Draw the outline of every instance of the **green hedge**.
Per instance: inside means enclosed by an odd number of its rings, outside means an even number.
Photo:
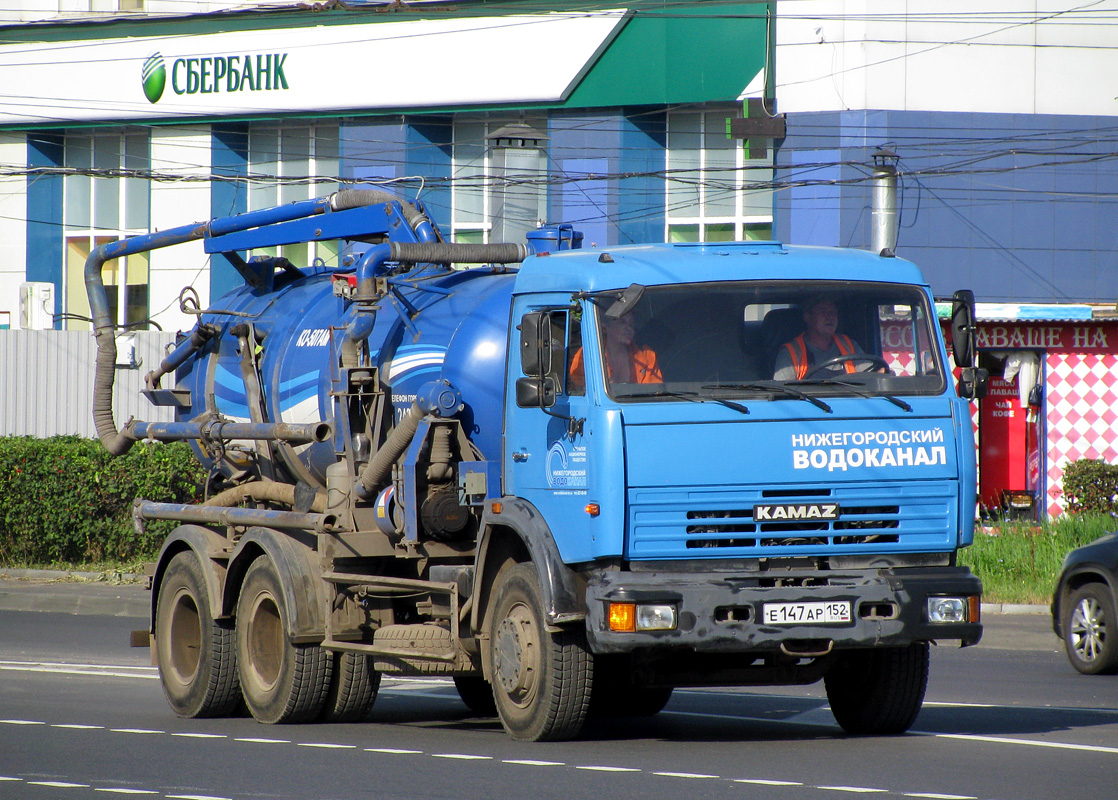
[[[149,523],[143,537],[135,532],[131,514],[133,500],[138,497],[163,502],[189,503],[198,501],[205,473],[187,444],[136,444],[125,456],[111,457],[98,441],[69,436],[40,439],[28,437],[0,437],[0,566],[142,560],[153,556],[174,523],[163,521]]]
[[[1063,491],[1069,513],[1109,513],[1118,511],[1116,500],[1118,493],[1118,466],[1110,465],[1101,460],[1080,459],[1071,463],[1066,467],[1062,480]]]

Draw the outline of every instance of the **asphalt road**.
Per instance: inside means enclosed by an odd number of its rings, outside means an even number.
[[[370,722],[351,725],[262,726],[251,719],[180,720],[168,710],[147,650],[128,648],[128,632],[144,625],[145,593],[137,587],[63,588],[0,580],[0,798],[94,798],[132,794],[160,798],[301,798],[565,798],[743,798],[747,800],[825,800],[859,795],[982,800],[1049,800],[1062,797],[1110,798],[1118,759],[1118,678],[1085,678],[1069,667],[1045,615],[987,615],[985,641],[975,648],[935,648],[926,704],[910,734],[895,738],[847,738],[834,722],[820,687],[678,691],[664,713],[650,719],[592,724],[577,742],[529,744],[508,740],[495,720],[471,717],[448,681],[386,679]]]

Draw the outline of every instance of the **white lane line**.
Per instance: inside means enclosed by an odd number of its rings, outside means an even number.
[[[703,774],[680,772],[654,772],[652,775],[664,777],[671,777],[689,779],[719,779],[721,776],[710,774]]]
[[[231,800],[231,798],[214,796],[200,795],[167,795],[168,800]]]
[[[642,770],[635,768],[621,767],[598,765],[584,765],[574,767],[580,770],[623,773],[624,772],[639,772]]]
[[[565,762],[558,762],[537,760],[525,759],[508,759],[502,761],[502,763],[511,764],[531,766],[565,766]]]
[[[768,786],[801,786],[804,785],[800,782],[766,779],[735,779],[734,782],[746,784]]]
[[[111,788],[95,788],[94,790],[98,792],[131,795],[154,795],[159,793],[153,790],[148,790],[119,787],[113,787]]]
[[[365,748],[365,752],[370,752],[386,754],[414,754],[418,755],[423,753],[423,751],[391,748]]]
[[[319,743],[309,742],[307,743],[297,743],[297,746],[326,749],[356,749],[356,745],[341,744],[335,743]]]
[[[159,734],[166,734],[165,731],[149,729],[129,728],[122,728],[120,729],[110,729],[110,732],[144,735]]]
[[[290,744],[291,740],[284,740],[264,738],[247,737],[245,738],[238,738],[233,741],[239,742],[269,744]]]
[[[821,785],[814,788],[821,790],[844,792],[851,793],[885,793],[889,790],[877,788],[832,785]]]
[[[28,785],[43,786],[53,788],[90,788],[91,785],[57,781],[27,781]]]
[[[1102,746],[1086,745],[1058,742],[1052,742],[1004,737],[952,734],[932,734],[938,738],[952,739],[1027,746],[1042,747],[1069,750],[1094,752],[1112,754],[1118,754],[1118,748]]]
[[[81,724],[51,724],[51,727],[64,729],[85,730],[103,730],[105,726]]]
[[[436,758],[440,758],[464,760],[492,760],[493,756],[449,753],[432,753],[431,757]]]
[[[42,721],[15,719],[0,719],[0,723],[15,725],[45,725],[46,723]]]
[[[0,782],[19,782],[23,780],[21,778],[6,776],[0,776]]]
[[[180,732],[182,733],[173,733],[170,735],[177,737],[204,739],[221,739],[228,738],[227,735],[206,733]]]
[[[87,675],[101,677],[117,677],[147,679],[158,679],[157,669],[150,667],[134,667],[123,665],[105,665],[57,664],[37,662],[0,662],[0,671],[32,672],[54,674]]]
[[[928,800],[979,800],[974,796],[966,796],[949,794],[935,793],[904,793],[903,797],[922,798]]]

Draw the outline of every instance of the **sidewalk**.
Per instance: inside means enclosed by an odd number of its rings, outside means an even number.
[[[103,577],[96,573],[70,572],[39,570],[0,570],[0,610],[15,611],[51,611],[60,613],[101,615],[146,618],[150,613],[151,595],[142,576],[122,576],[124,582],[116,583],[97,579]],[[1041,605],[983,603],[981,609],[983,616],[1002,615],[1049,615],[1049,607]]]

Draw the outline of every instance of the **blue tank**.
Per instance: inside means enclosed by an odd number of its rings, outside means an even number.
[[[304,278],[280,272],[272,289],[242,287],[213,302],[201,321],[219,326],[222,332],[200,353],[181,368],[176,378],[180,389],[189,389],[193,406],[179,410],[178,421],[193,421],[207,411],[240,422],[280,422],[298,424],[330,421],[336,408],[330,393],[345,331],[357,314],[357,305],[334,295],[333,281],[347,277],[335,271],[308,271]],[[399,418],[411,406],[420,385],[443,378],[460,390],[465,406],[458,415],[469,438],[486,459],[499,457],[502,428],[502,400],[512,286],[516,275],[503,268],[476,268],[463,270],[429,267],[411,272],[399,286],[399,297],[415,310],[405,324],[405,305],[391,295],[379,303],[373,328],[366,341],[370,361],[379,368],[379,375]],[[273,444],[290,475],[314,486],[325,486],[326,467],[338,460],[333,441],[301,445]],[[262,390],[262,402],[255,402],[247,390],[236,328],[243,323],[251,324],[257,343],[255,356]],[[202,443],[194,443],[200,459],[207,467],[215,460]]]

